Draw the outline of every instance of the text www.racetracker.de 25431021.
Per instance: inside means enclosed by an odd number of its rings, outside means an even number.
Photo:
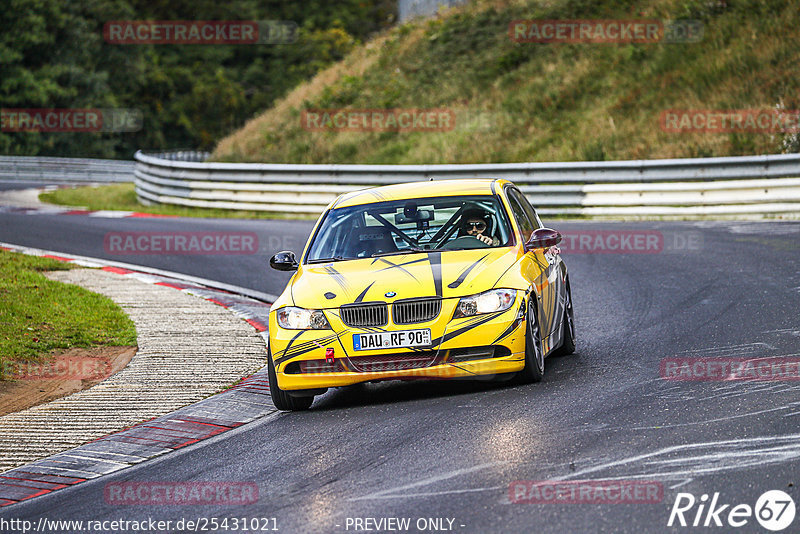
[[[206,517],[185,518],[174,520],[158,520],[151,518],[136,520],[123,519],[101,520],[60,520],[41,517],[36,521],[0,518],[0,532],[25,534],[35,532],[44,533],[73,532],[96,532],[105,533],[132,532],[163,533],[175,531],[210,532],[228,531],[233,532],[271,532],[280,530],[276,517],[232,517],[228,518]]]

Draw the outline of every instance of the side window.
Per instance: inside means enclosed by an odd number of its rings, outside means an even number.
[[[514,196],[518,200],[528,217],[532,222],[534,229],[537,229],[542,227],[541,221],[533,208],[527,198],[519,190],[515,189],[510,189],[509,191],[510,195]]]
[[[508,189],[508,199],[514,216],[521,231],[523,242],[527,242],[531,235],[534,229],[534,226],[526,212],[518,197],[513,189]]]

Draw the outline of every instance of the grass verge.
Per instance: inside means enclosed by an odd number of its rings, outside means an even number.
[[[644,0],[637,2],[613,0],[475,0],[434,17],[412,20],[353,50],[345,59],[315,76],[216,145],[213,160],[230,162],[408,164],[651,159],[798,152],[800,136],[794,131],[768,133],[756,131],[706,132],[701,129],[676,133],[661,128],[662,111],[673,110],[799,109],[800,105],[800,77],[796,76],[800,53],[800,13],[794,0]],[[509,37],[509,24],[515,20],[577,20],[643,19],[665,21],[689,20],[702,24],[702,38],[695,42],[618,43],[517,43]],[[358,131],[329,127],[319,131],[303,126],[304,109],[448,109],[456,115],[454,128],[444,131]]]
[[[42,271],[66,270],[74,266],[51,259],[4,251],[0,251],[0,379],[8,379],[7,372],[14,361],[36,362],[48,359],[51,351],[76,347],[89,348],[103,346],[136,346],[136,329],[130,318],[110,299],[77,286],[51,281],[41,274]]]
[[[59,205],[81,207],[90,210],[132,211],[157,215],[185,217],[212,218],[271,219],[317,219],[316,215],[311,216],[269,212],[186,207],[161,205],[155,206],[146,206],[139,203],[132,182],[94,187],[63,188],[40,194],[39,199],[44,202]]]

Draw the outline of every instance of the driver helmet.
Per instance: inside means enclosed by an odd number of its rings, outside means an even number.
[[[492,222],[491,215],[481,208],[477,207],[469,207],[464,210],[461,217],[458,234],[458,237],[469,236],[468,230],[473,226],[477,228],[482,235],[492,237]],[[481,231],[481,224],[468,224],[470,221],[474,223],[483,222],[483,230]]]

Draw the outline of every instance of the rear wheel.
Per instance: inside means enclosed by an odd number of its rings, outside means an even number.
[[[289,394],[278,386],[275,368],[271,352],[272,351],[268,349],[267,358],[270,393],[273,403],[277,409],[287,411],[299,411],[309,409],[313,402],[314,398],[313,396],[296,397]]]
[[[566,303],[564,311],[563,326],[562,343],[560,347],[554,354],[558,356],[573,354],[575,350],[575,330],[573,308],[570,286],[569,285],[569,281],[567,279],[566,286]]]
[[[520,378],[525,382],[538,382],[542,380],[544,373],[544,354],[542,348],[541,335],[538,320],[537,305],[537,301],[535,293],[531,293],[528,305],[527,316],[525,354],[525,367],[520,373]]]

